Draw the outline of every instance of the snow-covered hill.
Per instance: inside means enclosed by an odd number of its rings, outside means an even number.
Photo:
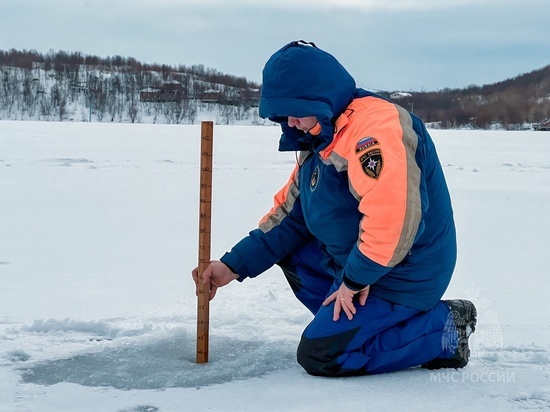
[[[216,77],[203,68],[185,72],[165,70],[161,73],[153,70],[132,70],[126,66],[106,67],[99,65],[63,65],[55,70],[46,68],[45,63],[33,63],[32,69],[0,65],[0,120],[36,120],[82,122],[180,124],[198,124],[205,117],[219,124],[265,124],[264,120],[258,117],[259,90],[248,86],[245,79],[242,87],[215,82]]]

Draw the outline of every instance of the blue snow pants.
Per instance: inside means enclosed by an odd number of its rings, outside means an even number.
[[[441,301],[429,311],[422,311],[387,301],[375,296],[369,296],[365,306],[356,305],[357,312],[350,321],[342,310],[339,321],[333,321],[334,302],[328,306],[322,306],[322,301],[340,286],[340,281],[324,270],[320,263],[324,258],[316,243],[309,243],[283,260],[279,264],[297,298],[314,314],[314,318],[304,331],[297,352],[298,362],[309,374],[323,376],[349,376],[384,373],[416,366],[436,358],[451,358],[454,354],[458,337],[456,330],[449,334],[450,311],[447,305]]]

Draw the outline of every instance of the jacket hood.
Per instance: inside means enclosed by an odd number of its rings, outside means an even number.
[[[312,43],[305,43],[301,41],[295,41],[286,45],[271,56],[264,67],[259,112],[260,116],[281,124],[283,134],[280,141],[279,150],[285,151],[303,150],[308,149],[318,151],[323,149],[332,141],[334,130],[333,122],[353,99],[356,90],[355,81],[342,65],[330,54],[318,48]],[[321,133],[317,136],[313,136],[288,126],[288,116],[299,117],[316,116],[321,126]]]

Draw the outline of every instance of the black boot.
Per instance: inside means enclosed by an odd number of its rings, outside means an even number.
[[[420,366],[423,368],[434,370],[444,368],[462,368],[468,364],[470,353],[468,342],[468,338],[475,330],[477,318],[477,311],[473,303],[467,300],[446,300],[445,303],[449,306],[452,317],[458,333],[458,340],[457,349],[454,356],[446,359],[442,358],[437,358],[425,363]]]

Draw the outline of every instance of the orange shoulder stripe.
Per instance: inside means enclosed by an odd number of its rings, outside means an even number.
[[[283,219],[290,213],[299,194],[298,177],[298,165],[297,163],[287,183],[278,191],[274,197],[274,205],[266,215],[259,221],[259,229],[264,232],[268,232],[274,227],[280,224]]]

